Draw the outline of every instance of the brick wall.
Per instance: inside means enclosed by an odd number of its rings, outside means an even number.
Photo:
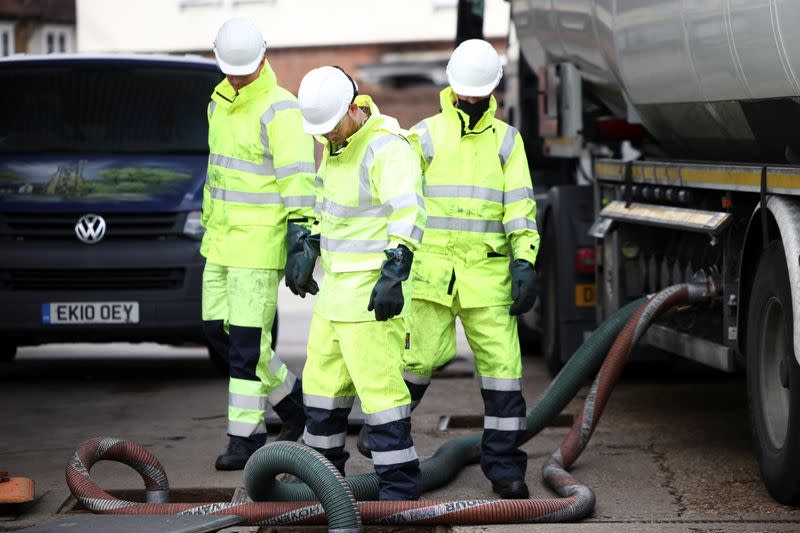
[[[34,19],[40,22],[47,22],[67,24],[75,24],[76,18],[76,5],[75,0],[0,0],[0,18],[7,19]]]
[[[379,64],[383,55],[390,52],[405,52],[438,50],[449,51],[450,43],[414,43],[410,45],[384,45],[380,44],[341,46],[319,49],[281,49],[269,51],[268,58],[282,85],[296,94],[297,89],[302,78],[309,70],[324,65],[338,65],[355,78],[359,86],[359,92],[372,96],[382,113],[393,116],[398,119],[403,127],[410,127],[424,117],[434,113],[438,110],[438,88],[434,87],[398,90],[369,85],[359,78],[358,67]]]

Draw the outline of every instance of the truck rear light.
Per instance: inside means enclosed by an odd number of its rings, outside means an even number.
[[[596,253],[594,247],[587,247],[583,248],[577,248],[575,255],[575,269],[577,273],[588,274],[594,274],[596,263]]]

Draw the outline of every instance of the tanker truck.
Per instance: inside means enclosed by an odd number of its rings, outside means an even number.
[[[552,370],[558,369],[593,326],[630,301],[670,285],[701,277],[714,280],[720,292],[712,305],[680,309],[653,325],[642,340],[646,347],[682,356],[726,372],[744,372],[755,453],[766,488],[779,503],[800,505],[800,364],[800,227],[800,70],[800,33],[791,30],[800,17],[800,0],[511,0],[511,22],[504,101],[509,121],[522,132],[538,193],[543,247],[540,254],[541,304],[538,314],[524,318],[521,324],[540,328],[543,351]],[[461,0],[457,39],[480,37],[481,0]]]

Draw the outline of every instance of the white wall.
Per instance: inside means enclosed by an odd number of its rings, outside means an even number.
[[[209,50],[219,26],[230,17],[249,16],[261,26],[268,46],[276,48],[385,42],[405,42],[454,39],[456,20],[455,0],[107,0],[77,0],[77,47],[79,52],[175,52]],[[505,36],[508,30],[509,6],[505,0],[486,0],[486,17],[484,31],[487,37]]]

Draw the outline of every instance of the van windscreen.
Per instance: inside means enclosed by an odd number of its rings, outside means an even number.
[[[166,66],[107,65],[93,63],[89,65],[76,65],[5,67],[0,72],[0,152],[92,152],[207,153],[207,107],[212,90],[222,75],[211,70],[179,68]]]

